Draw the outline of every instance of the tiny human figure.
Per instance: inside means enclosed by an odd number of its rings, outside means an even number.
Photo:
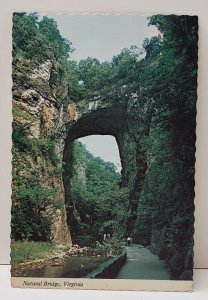
[[[103,239],[105,242],[106,238],[106,233],[104,233]]]
[[[134,244],[133,243],[133,239],[134,238],[130,237],[130,245]]]
[[[127,246],[130,246],[131,240],[131,238],[129,237],[127,237]]]

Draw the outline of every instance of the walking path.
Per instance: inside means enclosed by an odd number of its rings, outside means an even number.
[[[116,276],[116,279],[149,279],[162,280],[166,280],[170,279],[170,275],[167,270],[164,262],[160,260],[158,256],[153,254],[146,248],[140,245],[136,244],[133,245],[129,247],[126,247],[127,253],[127,261]]]

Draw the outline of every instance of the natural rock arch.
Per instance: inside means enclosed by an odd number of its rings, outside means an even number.
[[[111,100],[110,97],[108,101],[104,101],[101,99],[96,99],[84,100],[77,103],[76,104],[72,103],[68,106],[68,111],[74,116],[74,120],[71,119],[66,126],[67,127],[67,131],[64,148],[63,156],[63,160],[65,167],[65,171],[63,176],[63,180],[65,193],[65,202],[68,208],[67,214],[68,218],[68,225],[72,217],[72,210],[69,208],[72,207],[72,200],[70,192],[70,179],[72,175],[72,161],[73,161],[72,145],[73,141],[79,138],[95,134],[104,135],[110,135],[114,136],[117,142],[121,160],[122,170],[121,172],[122,178],[121,186],[129,186],[131,193],[130,198],[130,202],[135,190],[138,190],[135,186],[137,179],[137,146],[135,138],[131,132],[130,123],[126,102]],[[130,210],[132,205],[129,202]],[[135,209],[135,204],[132,208]],[[133,223],[131,225],[132,228]]]

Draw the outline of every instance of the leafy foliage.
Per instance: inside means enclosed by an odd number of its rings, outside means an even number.
[[[111,238],[111,239],[106,240],[102,242],[97,241],[96,244],[96,248],[99,249],[106,251],[108,254],[117,256],[116,255],[120,254],[123,244],[120,239],[115,238]]]
[[[50,228],[51,219],[54,208],[60,208],[60,204],[54,200],[55,191],[51,189],[42,188],[39,181],[33,177],[28,179],[30,183],[26,186],[19,187],[17,190],[13,189],[13,197],[16,201],[13,201],[12,212],[12,236],[16,239],[30,239],[38,241],[41,240],[43,241],[48,239]]]
[[[28,135],[28,131],[25,127],[24,125],[13,122],[13,132],[12,139],[15,146],[20,152],[30,152],[30,154],[35,156],[36,157],[43,155],[45,157],[51,160],[51,161],[55,166],[59,161],[59,160],[55,152],[54,143],[54,141],[50,139],[44,138],[30,138]]]
[[[12,150],[13,154],[13,168],[12,173],[13,177],[12,188],[12,218],[11,222],[12,232],[12,238],[20,240],[27,239],[38,241],[43,241],[48,240],[51,224],[52,216],[55,210],[61,207],[61,206],[57,198],[57,192],[55,188],[51,188],[44,184],[43,179],[43,171],[31,166],[32,158],[37,161],[41,157],[44,161],[48,161],[48,172],[51,164],[54,169],[58,169],[59,160],[55,152],[54,145],[54,141],[43,138],[33,138],[29,137],[28,127],[28,123],[23,124],[18,122],[19,117],[24,118],[28,117],[27,113],[20,113],[17,109],[12,112],[14,117],[13,124],[13,132],[12,136],[13,142],[13,146]]]
[[[101,62],[97,59],[89,57],[85,60],[81,60],[78,66],[79,79],[82,83],[82,87],[84,90],[87,97],[94,95],[97,91],[101,91],[103,93],[112,93],[112,86],[114,86],[114,94],[115,101],[118,101],[119,93],[119,89],[125,84],[133,80],[138,72],[138,67],[137,63],[142,53],[141,49],[135,46],[131,46],[130,49],[123,49],[119,55],[113,57],[111,62]]]
[[[69,41],[61,37],[56,22],[52,19],[45,17],[40,21],[37,14],[32,14],[28,15],[24,13],[14,13],[13,18],[13,36],[14,50],[13,55],[17,54],[24,55],[25,58],[31,59],[35,62],[41,63],[52,57],[58,58],[59,59],[64,58],[68,59],[69,55],[73,50]]]
[[[156,237],[152,237],[153,232],[161,232],[163,236],[163,242],[160,246],[160,256],[167,261],[174,279],[182,278],[184,269],[192,271],[191,255],[193,242],[194,176],[195,148],[195,134],[196,96],[197,84],[196,80],[197,68],[197,17],[179,16],[165,16],[157,15],[149,19],[150,25],[156,25],[161,32],[158,39],[145,40],[144,47],[146,51],[145,68],[140,77],[141,88],[140,97],[145,101],[139,103],[147,113],[143,119],[148,126],[147,134],[143,136],[141,142],[142,148],[145,154],[147,163],[147,169],[139,204],[137,224],[135,226],[135,235],[139,241],[148,244],[155,238],[155,243],[157,243]],[[189,263],[186,263],[187,253],[189,253]],[[147,233],[145,239],[143,233]]]

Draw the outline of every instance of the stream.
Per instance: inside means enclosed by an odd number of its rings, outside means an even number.
[[[91,272],[95,269],[99,267],[99,265],[108,260],[110,258],[102,251],[98,251],[91,249],[92,250],[81,254],[72,255],[68,256],[61,260],[57,259],[50,260],[44,264],[42,263],[38,264],[34,262],[24,264],[15,266],[11,271],[12,277],[32,277],[55,278],[80,278],[85,276]]]

